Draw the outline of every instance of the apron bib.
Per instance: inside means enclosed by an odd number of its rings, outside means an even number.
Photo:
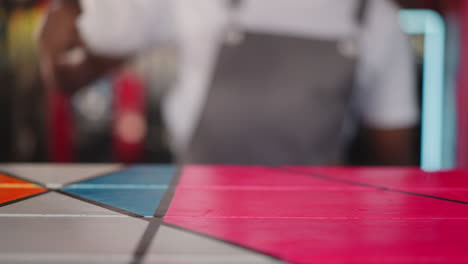
[[[197,164],[319,165],[342,164],[346,145],[343,135],[343,126],[350,110],[350,104],[357,60],[351,53],[357,49],[355,38],[334,41],[251,33],[242,34],[242,40],[235,45],[226,44],[221,48],[206,102],[186,156],[185,162]],[[357,14],[358,22],[362,21],[364,5],[360,4]]]

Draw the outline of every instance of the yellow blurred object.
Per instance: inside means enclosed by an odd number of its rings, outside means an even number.
[[[7,39],[8,62],[11,69],[15,72],[16,86],[23,87],[33,85],[37,80],[39,75],[38,71],[38,56],[35,38],[35,33],[43,14],[43,8],[39,7],[34,8],[20,8],[13,10],[10,16],[7,32],[8,32]]]
[[[13,5],[8,11],[8,20],[6,24],[6,56],[5,60],[8,71],[8,84],[5,89],[9,95],[3,99],[8,101],[9,105],[6,111],[9,121],[8,128],[12,133],[11,143],[10,159],[17,161],[28,161],[33,160],[40,156],[43,150],[41,136],[45,131],[43,126],[44,122],[45,100],[45,93],[42,87],[39,66],[39,56],[36,41],[36,31],[39,26],[46,7],[46,2],[40,1],[22,5]]]

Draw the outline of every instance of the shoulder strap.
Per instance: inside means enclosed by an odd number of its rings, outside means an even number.
[[[240,5],[241,6],[243,2],[243,0],[228,0],[228,6],[229,8],[234,10],[239,9]]]
[[[355,19],[359,25],[363,25],[365,22],[367,10],[369,2],[368,0],[358,0],[358,3],[355,14]],[[244,1],[242,0],[227,0],[227,4],[230,9],[232,10],[236,10],[240,8]]]
[[[359,25],[363,25],[365,22],[368,5],[369,1],[367,0],[358,0],[358,3],[355,15],[355,18],[357,22]]]

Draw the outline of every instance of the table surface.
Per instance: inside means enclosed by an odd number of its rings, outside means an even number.
[[[343,168],[335,167],[189,166],[181,168],[165,165],[142,165],[126,166],[110,164],[92,165],[54,165],[2,164],[0,170],[0,263],[261,263],[468,263],[468,171],[463,170],[427,173],[415,168]]]

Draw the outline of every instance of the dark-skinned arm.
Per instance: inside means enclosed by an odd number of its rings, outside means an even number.
[[[391,129],[379,129],[366,127],[364,130],[364,138],[366,139],[367,151],[369,156],[370,162],[375,165],[384,166],[413,166],[418,164],[415,158],[414,148],[415,132],[415,128]]]
[[[41,59],[41,69],[44,81],[48,87],[57,88],[71,94],[121,65],[127,59],[123,58],[115,58],[99,56],[91,52],[82,41],[76,26],[77,20],[81,13],[81,9],[78,0],[53,0],[51,4],[41,27],[38,40]]]

